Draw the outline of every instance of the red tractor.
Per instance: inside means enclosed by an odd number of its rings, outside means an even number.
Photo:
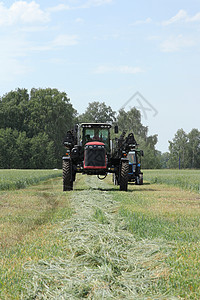
[[[107,173],[113,173],[114,183],[120,186],[120,191],[127,191],[128,180],[129,176],[129,161],[127,157],[128,154],[131,149],[135,149],[137,146],[133,133],[128,134],[125,138],[125,132],[118,138],[111,140],[110,133],[111,125],[106,123],[83,123],[79,125],[76,125],[74,131],[68,131],[63,145],[67,148],[66,154],[63,158],[63,191],[73,190],[73,183],[76,178],[76,173],[80,173],[90,175],[98,175],[99,179],[103,179],[100,176],[106,177]],[[115,133],[118,133],[118,127],[114,126]]]

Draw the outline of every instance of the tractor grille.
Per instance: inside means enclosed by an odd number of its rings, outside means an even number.
[[[90,146],[88,142],[85,147],[84,158],[84,168],[93,169],[97,169],[106,168],[106,159],[105,146],[104,144],[100,145],[94,145],[96,144],[91,145]]]

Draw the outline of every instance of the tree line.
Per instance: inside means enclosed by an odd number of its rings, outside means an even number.
[[[56,168],[61,166],[61,158],[63,151],[62,140],[67,130],[73,126],[77,113],[70,102],[70,100],[64,92],[60,92],[56,89],[32,89],[30,92],[30,95],[26,89],[19,89],[10,92],[0,98],[0,168],[43,168]]]
[[[175,136],[172,141],[169,141],[169,153],[167,159],[167,166],[170,168],[179,168],[183,169],[188,168],[200,168],[200,131],[197,129],[192,129],[188,134],[182,129],[180,129],[176,132]]]
[[[139,146],[144,152],[142,163],[142,168],[164,168],[168,167],[173,168],[200,168],[200,132],[194,128],[188,135],[181,129],[177,131],[173,140],[169,142],[169,152],[163,154],[155,148],[158,140],[157,134],[148,136],[148,127],[142,124],[140,111],[133,107],[129,111],[121,110],[117,113],[103,102],[94,101],[90,103],[83,114],[78,114],[68,98],[66,93],[51,88],[43,89],[38,89],[32,88],[29,94],[28,89],[17,89],[6,94],[0,98],[0,168],[21,168],[19,169],[38,168],[42,169],[49,168],[60,168],[64,151],[62,141],[68,130],[73,128],[75,123],[90,122],[108,122],[114,125],[117,123],[121,134],[124,130],[128,133],[133,132]],[[112,138],[116,137],[112,134]]]

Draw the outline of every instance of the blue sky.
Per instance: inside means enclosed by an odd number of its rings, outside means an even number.
[[[200,9],[199,0],[186,1],[182,0],[167,1],[161,0],[138,1],[132,0],[70,0],[0,1],[0,96],[17,88],[56,88],[67,93],[74,107],[82,114],[91,101],[103,101],[117,111],[137,92],[140,92],[126,105],[125,110],[135,106],[141,109],[143,124],[149,127],[149,134],[158,134],[157,150],[168,151],[168,140],[172,139],[177,129],[183,128],[187,133],[193,128],[200,128],[199,114],[200,108]]]

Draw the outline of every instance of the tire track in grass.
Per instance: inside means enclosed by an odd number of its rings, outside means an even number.
[[[64,239],[69,246],[69,252],[66,260],[55,256],[51,261],[41,261],[37,264],[27,263],[24,267],[30,275],[30,281],[24,283],[26,292],[22,296],[23,299],[81,299],[85,298],[94,299],[173,299],[156,289],[156,283],[160,276],[167,271],[163,261],[165,257],[162,251],[168,247],[160,240],[146,240],[136,241],[133,235],[127,231],[122,218],[117,213],[119,202],[114,201],[111,193],[105,189],[109,186],[105,183],[100,181],[95,177],[86,176],[85,179],[89,189],[70,192],[74,214],[71,219],[60,224],[60,229],[58,232],[58,239]]]

